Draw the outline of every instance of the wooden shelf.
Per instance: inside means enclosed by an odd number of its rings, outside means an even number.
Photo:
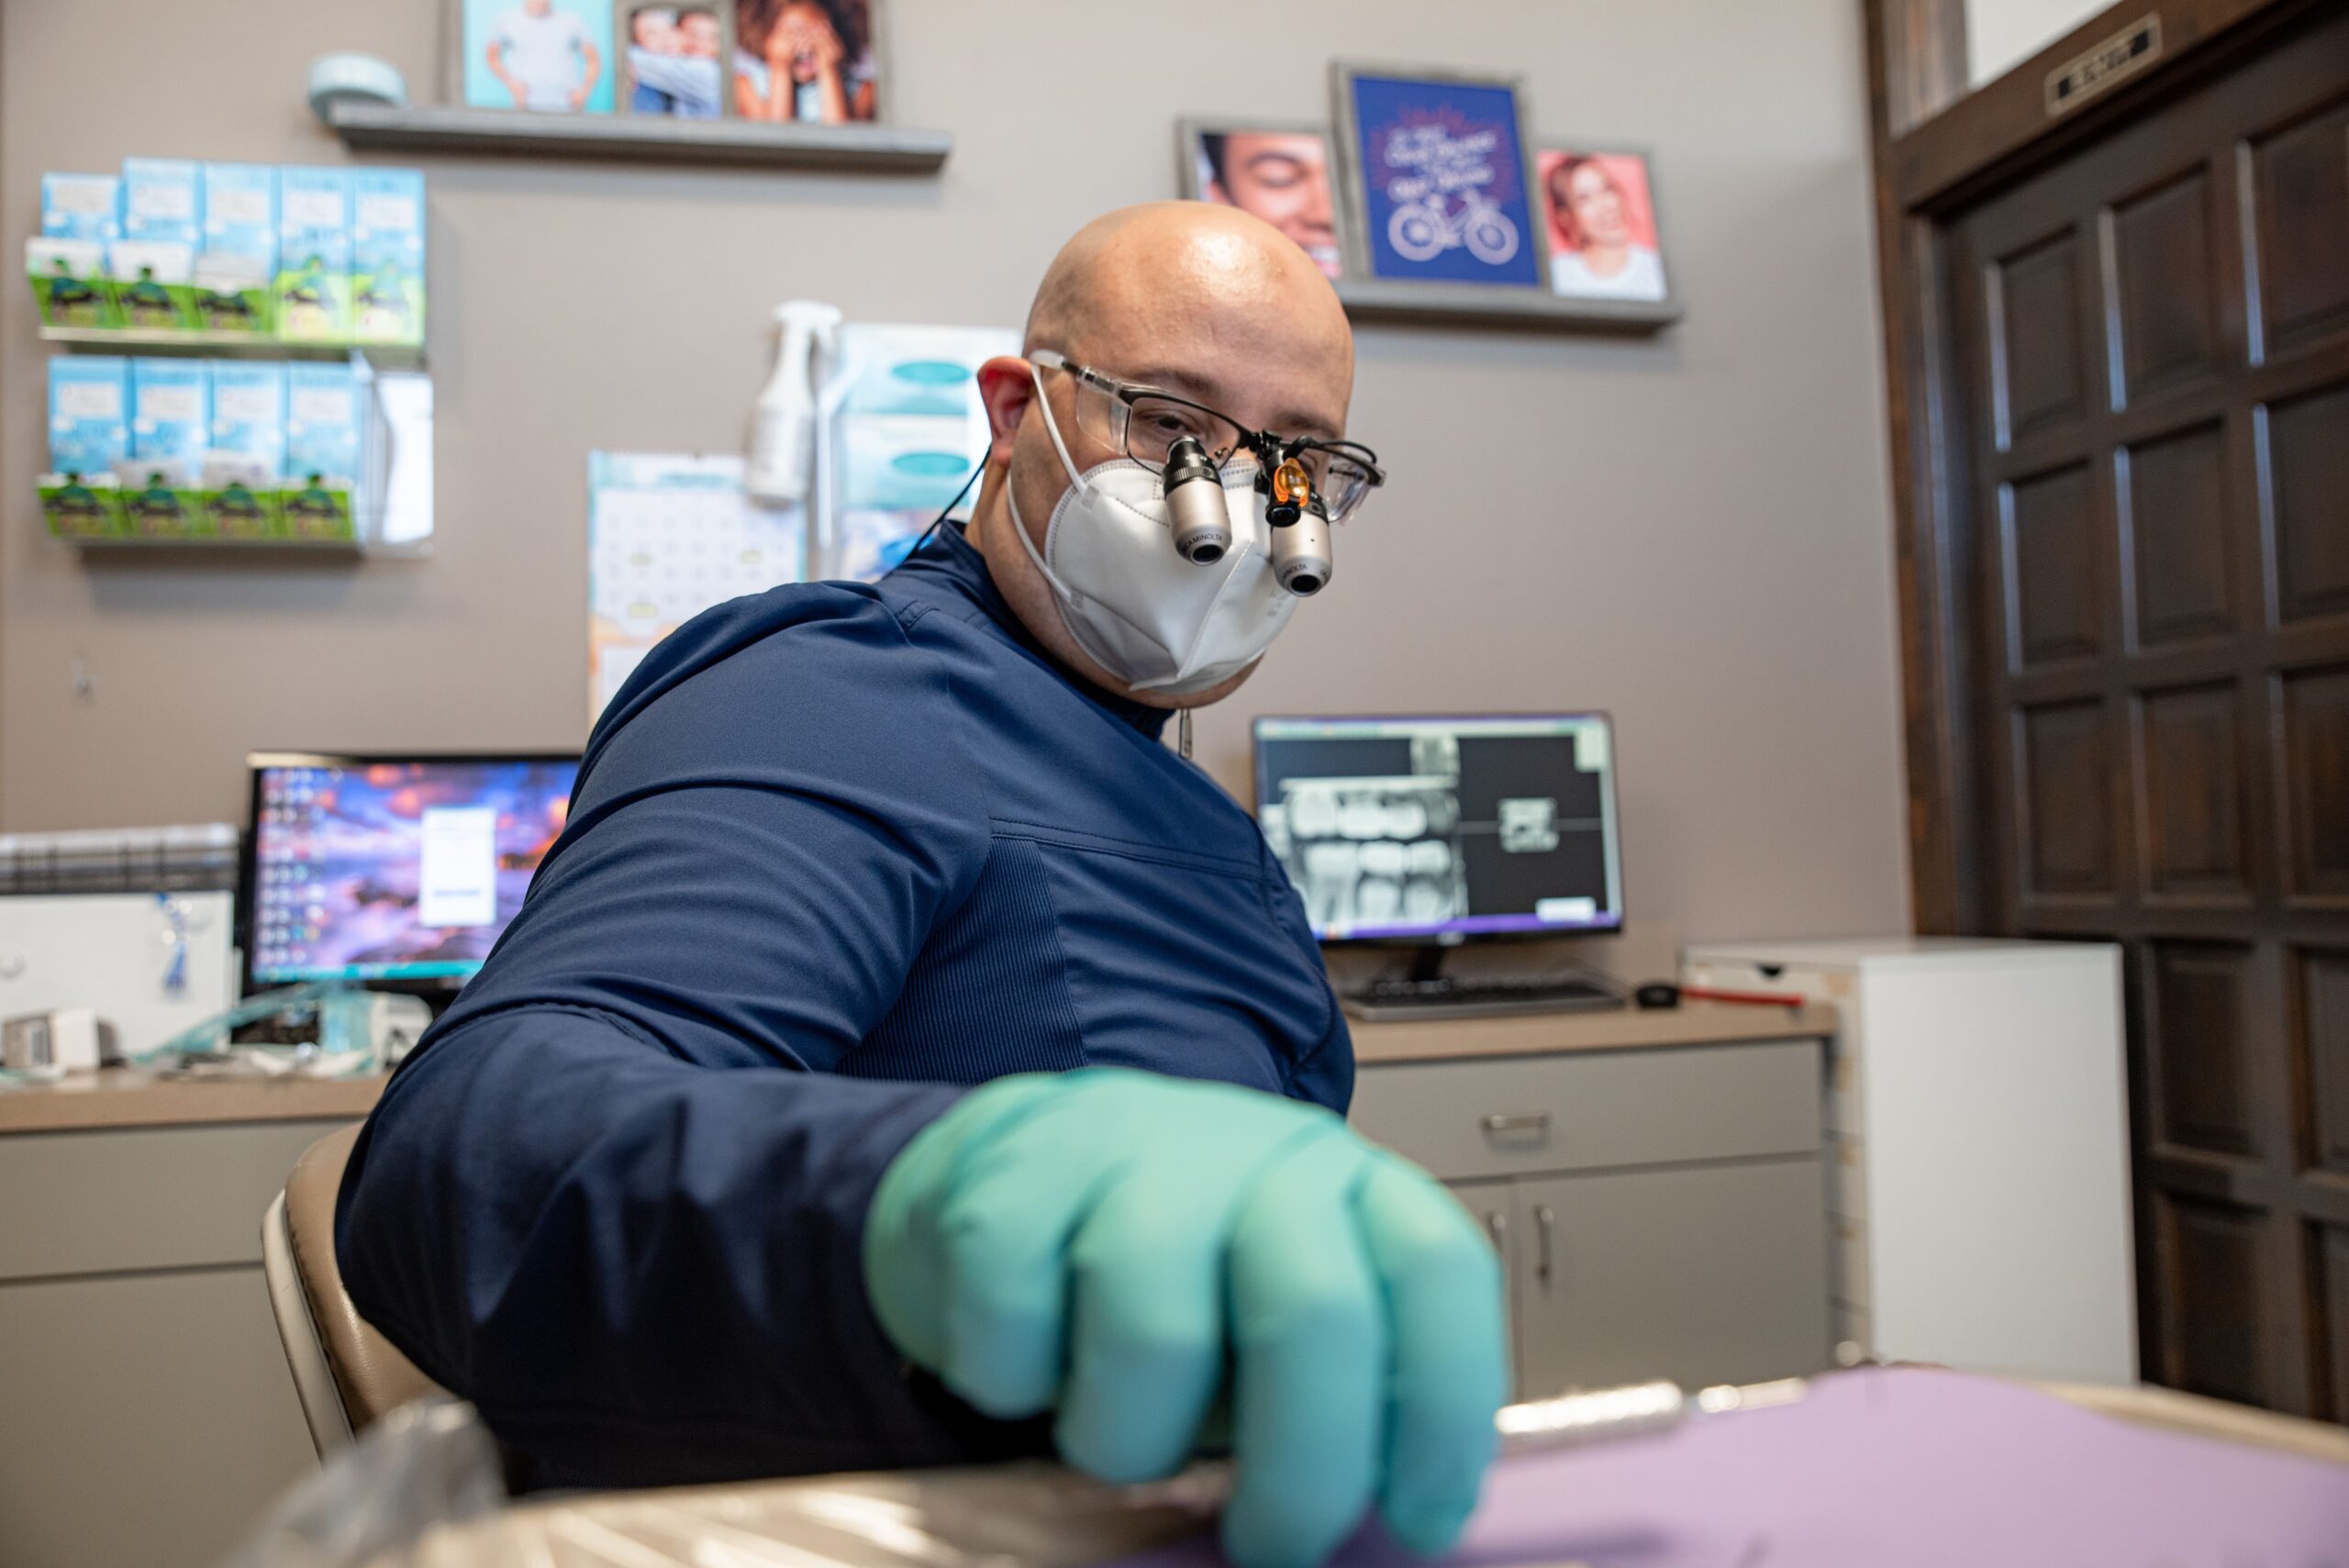
[[[296,557],[356,559],[364,555],[402,553],[352,539],[255,539],[212,537],[162,538],[118,536],[79,536],[49,534],[49,538],[88,553],[122,554],[166,553],[175,555],[269,555]]]
[[[927,173],[941,168],[952,150],[952,136],[945,131],[878,125],[772,124],[729,119],[698,120],[608,115],[563,115],[437,106],[394,107],[345,100],[328,106],[327,124],[353,150],[407,153],[640,161],[881,173]]]
[[[43,341],[141,353],[182,353],[248,359],[345,360],[354,353],[383,368],[420,368],[425,361],[422,346],[341,341],[289,340],[244,333],[191,330],[148,330],[43,326],[39,334]]]
[[[1653,334],[1682,318],[1683,309],[1676,302],[1568,299],[1535,288],[1511,289],[1473,284],[1340,281],[1334,287],[1350,317],[1358,322],[1438,326],[1468,325],[1560,333]]]

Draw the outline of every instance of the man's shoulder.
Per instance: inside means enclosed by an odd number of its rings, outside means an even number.
[[[931,655],[912,646],[904,623],[919,618],[923,608],[876,586],[860,583],[792,584],[718,605],[678,628],[648,652],[599,717],[589,751],[598,750],[626,728],[641,726],[657,714],[673,722],[698,715],[738,723],[754,714],[823,711],[866,719],[885,713],[906,717],[909,707],[933,700],[941,692]]]

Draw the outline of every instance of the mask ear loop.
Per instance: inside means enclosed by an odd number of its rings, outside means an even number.
[[[1041,375],[1041,370],[1030,361],[1030,367],[1048,435],[1073,485],[1080,491],[1089,491],[1089,485],[1075,468],[1071,455],[1057,427]]]

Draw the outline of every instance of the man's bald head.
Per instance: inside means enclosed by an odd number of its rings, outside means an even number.
[[[1027,327],[1028,350],[1049,349],[1102,374],[1188,397],[1253,430],[1326,438],[1344,436],[1353,369],[1352,332],[1328,280],[1295,241],[1251,214],[1202,202],[1169,202],[1124,208],[1088,224],[1061,250],[1037,292]],[[1049,550],[1049,525],[1073,475],[1123,457],[1099,422],[1081,418],[1075,378],[1063,370],[1044,373],[1028,359],[1005,356],[982,365],[978,381],[995,438],[969,535],[1014,614],[1055,657],[1093,683],[1155,706],[1190,706],[1219,700],[1246,678],[1246,671],[1207,691],[1177,697],[1131,688],[1085,653],[1068,631],[1034,558]]]
[[[1309,433],[1339,434],[1353,383],[1353,345],[1350,327],[1328,280],[1298,245],[1270,225],[1238,209],[1206,203],[1175,201],[1144,204],[1114,211],[1088,224],[1063,247],[1037,290],[1025,330],[1028,346],[1052,348],[1118,376],[1152,381],[1149,372],[1179,369],[1194,373],[1194,395],[1210,375],[1241,390],[1263,370],[1282,367],[1319,382],[1325,390],[1321,426],[1333,417],[1341,424]],[[1246,359],[1228,378],[1202,361],[1225,359],[1238,350]],[[1269,416],[1261,424],[1301,434]]]

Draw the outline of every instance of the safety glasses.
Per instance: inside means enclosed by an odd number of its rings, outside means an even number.
[[[1286,461],[1298,463],[1310,480],[1313,493],[1330,523],[1344,522],[1386,479],[1372,450],[1353,442],[1307,438],[1289,439],[1269,431],[1254,431],[1202,405],[1153,387],[1124,381],[1071,361],[1054,350],[1034,350],[1027,357],[1039,367],[1064,371],[1075,379],[1076,421],[1086,435],[1156,473],[1163,473],[1170,448],[1184,438],[1195,439],[1219,472],[1243,449],[1254,455],[1261,473],[1269,473]]]

